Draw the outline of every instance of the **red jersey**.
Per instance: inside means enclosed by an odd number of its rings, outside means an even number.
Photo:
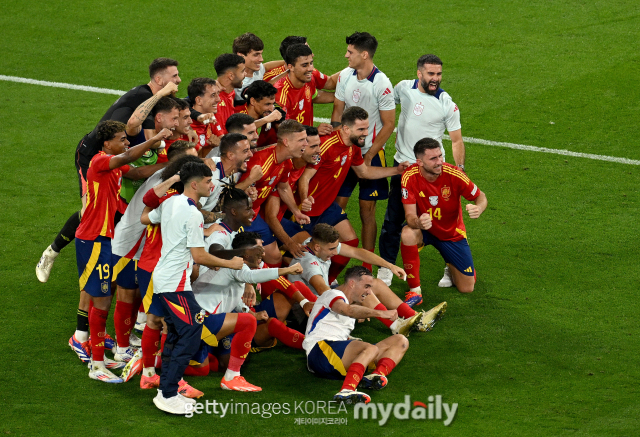
[[[234,105],[235,93],[235,89],[228,93],[223,90],[221,90],[219,94],[221,101],[218,103],[217,108],[216,118],[219,126],[223,135],[227,133],[225,128],[225,124],[228,118],[235,113]]]
[[[87,175],[87,195],[86,208],[82,216],[80,225],[76,231],[76,238],[87,240],[94,240],[99,236],[114,238],[114,215],[118,208],[122,174],[128,172],[130,168],[128,164],[115,169],[109,169],[109,162],[116,155],[108,155],[101,151],[91,159]]]
[[[244,180],[249,176],[251,168],[256,165],[262,166],[263,177],[254,184],[258,192],[258,197],[253,203],[253,209],[256,214],[258,213],[262,204],[276,187],[281,182],[288,182],[288,175],[292,167],[292,163],[289,158],[280,163],[277,162],[276,153],[276,146],[272,146],[254,153],[247,165],[248,171],[241,176],[240,181]]]
[[[297,170],[293,165],[288,176],[288,182],[293,193],[295,201],[299,204],[300,200],[297,193],[298,183],[299,178],[301,177],[307,167],[303,166]],[[278,220],[282,220],[285,213],[288,208],[282,201],[280,207],[278,214]],[[278,191],[274,190],[271,195],[280,198]]]
[[[312,75],[315,86],[318,89],[323,89],[329,77],[325,75],[318,70],[314,68]],[[283,73],[288,69],[284,65],[268,71],[264,74],[263,80],[268,82],[277,76]]]
[[[168,158],[167,153],[171,145],[175,142],[179,140],[189,141],[188,136],[184,135],[174,140],[170,139],[163,140],[165,145],[164,148],[158,149],[158,154],[157,163],[161,163],[168,162]],[[197,151],[199,149],[198,145],[195,146]]]
[[[360,146],[348,146],[343,142],[338,130],[334,132],[328,136],[320,138],[322,141],[320,147],[321,159],[319,163],[313,166],[317,171],[309,183],[309,195],[314,197],[314,203],[311,211],[305,213],[312,218],[321,215],[335,200],[340,189],[346,177],[350,167],[364,164]]]
[[[277,142],[277,130],[272,123],[267,123],[257,129],[259,135],[256,147],[260,148],[276,144]],[[241,106],[236,107],[237,114],[238,113],[248,114],[247,105],[246,103]]]
[[[198,136],[198,141],[196,145],[196,150],[199,151],[203,147],[205,147],[211,135],[215,135],[219,137],[223,135],[224,126],[221,126],[217,121],[217,117],[214,117],[214,120],[211,120],[209,124],[204,124],[196,120],[192,121],[191,128],[195,131]]]
[[[460,200],[460,195],[471,202],[480,195],[480,190],[463,172],[453,165],[443,163],[442,173],[434,182],[430,182],[421,175],[417,163],[410,166],[403,174],[401,180],[402,204],[415,204],[418,216],[425,213],[431,215],[433,226],[427,231],[440,240],[445,241],[459,241],[466,237],[466,232],[462,217],[462,210]]]
[[[286,119],[293,119],[304,125],[313,126],[313,104],[312,99],[316,97],[317,93],[316,87],[314,81],[306,83],[300,88],[295,88],[291,82],[288,75],[278,81],[274,86],[278,90],[276,94],[276,104],[286,111]]]
[[[161,229],[160,224],[152,224],[147,226],[146,230],[143,234],[144,240],[144,246],[138,263],[138,267],[148,272],[153,272],[161,255],[162,243]],[[145,202],[145,205],[156,208],[163,202],[173,196],[179,194],[176,190],[170,188],[164,196],[158,199],[154,192],[152,197],[155,197],[155,202],[153,204]],[[148,200],[147,192],[144,197],[143,201]],[[148,191],[153,192],[153,188]]]

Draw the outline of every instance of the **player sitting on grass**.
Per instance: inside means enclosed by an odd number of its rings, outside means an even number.
[[[316,302],[308,321],[303,346],[307,354],[307,366],[309,371],[321,377],[331,379],[345,379],[341,390],[332,399],[336,401],[343,401],[348,404],[361,402],[368,403],[371,397],[357,388],[380,389],[387,385],[387,376],[400,361],[410,345],[406,337],[396,334],[379,342],[375,345],[351,339],[350,335],[354,327],[356,319],[375,317],[394,322],[397,318],[397,311],[372,309],[362,306],[363,302],[371,295],[374,281],[371,272],[361,266],[353,266],[346,271],[344,284],[324,292]],[[370,364],[376,365],[374,372],[363,377],[365,371]]]
[[[356,248],[339,243],[339,232],[333,227],[324,223],[318,223],[313,230],[312,238],[306,241],[306,250],[302,258],[294,258],[293,263],[301,263],[304,272],[298,276],[289,276],[291,281],[300,280],[307,284],[311,290],[321,295],[330,289],[328,282],[328,276],[331,263],[331,257],[339,254],[348,259],[354,258],[377,266],[387,267],[397,276],[403,279],[406,275],[402,269],[385,261],[373,253],[361,248]],[[420,331],[429,331],[445,310],[446,306],[446,301],[426,312],[421,311],[416,312],[399,298],[390,288],[380,280],[373,280],[372,295],[365,301],[363,305],[377,310],[396,309],[400,318],[393,320],[378,318],[384,325],[390,328],[393,334],[402,334],[407,336],[414,327]]]

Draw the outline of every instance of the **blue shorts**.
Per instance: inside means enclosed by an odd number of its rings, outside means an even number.
[[[219,332],[223,325],[227,313],[222,313],[218,314],[209,314],[205,316],[203,325],[202,336],[202,340],[207,344],[214,347],[219,345],[219,342],[215,335]]]
[[[389,194],[389,186],[387,178],[376,179],[372,180],[359,178],[351,167],[338,193],[338,197],[350,197],[356,186],[359,182],[359,199],[372,201],[383,200],[387,199]],[[386,167],[386,161],[384,149],[381,149],[378,153],[372,160],[370,165],[373,167]]]
[[[307,357],[307,366],[310,371],[320,377],[331,379],[343,379],[347,372],[342,361],[343,354],[346,348],[352,340],[347,340],[343,341],[323,341],[317,342]]]
[[[231,344],[232,340],[236,333],[232,333],[218,341],[218,345],[214,347],[212,346],[208,346],[209,353],[219,358],[225,355],[229,355],[230,353]]]
[[[441,241],[427,231],[422,231],[424,245],[432,245],[438,250],[446,262],[451,264],[464,275],[469,276],[475,276],[475,271],[473,261],[469,245],[466,239],[459,240],[454,242],[450,241]]]
[[[283,217],[280,222],[284,230],[287,234],[289,237],[293,237],[299,233],[304,231],[304,227],[300,224]]]
[[[303,229],[311,235],[313,231],[313,229],[317,223],[325,223],[334,226],[343,221],[348,220],[346,212],[334,201],[321,215],[314,217],[310,217],[310,223],[306,225],[303,225]]]
[[[143,269],[138,269],[137,274],[140,291],[143,302],[145,313],[154,315],[161,318],[163,315],[163,308],[158,295],[153,293],[153,281],[152,272],[149,272]]]
[[[120,257],[112,253],[113,276],[112,280],[116,282],[118,286],[127,289],[138,289],[137,266],[138,261],[125,257]]]
[[[276,241],[276,239],[273,233],[267,224],[264,220],[260,215],[256,215],[250,227],[240,227],[239,232],[255,232],[259,233],[262,239],[264,247]]]
[[[255,311],[258,312],[262,311],[266,311],[270,318],[277,318],[276,312],[272,298],[273,294],[271,294],[254,307]]]
[[[84,240],[76,238],[76,243],[75,243],[80,290],[85,292],[94,297],[103,297],[111,295],[111,279],[112,265],[111,238],[100,236],[93,240]]]

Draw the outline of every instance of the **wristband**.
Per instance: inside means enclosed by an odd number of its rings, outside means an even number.
[[[458,164],[457,167],[461,169],[464,173],[465,170],[465,168],[464,164]]]
[[[305,304],[309,302],[309,300],[305,298],[303,300],[299,302],[300,307],[303,308]]]

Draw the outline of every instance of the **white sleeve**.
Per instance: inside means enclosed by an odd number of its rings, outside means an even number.
[[[187,242],[187,248],[198,247],[205,247],[205,244],[203,230],[203,226],[204,222],[202,214],[194,207],[190,207],[190,215],[188,220],[186,224]]]
[[[226,231],[222,230],[223,231],[216,231],[212,233],[209,237],[205,238],[205,243],[206,241],[205,247],[207,251],[211,245],[216,244],[223,246],[226,250],[228,243],[229,235]]]
[[[382,80],[378,81],[376,85],[376,93],[378,101],[378,107],[379,111],[391,110],[395,110],[396,104],[394,95],[393,87],[389,79],[385,75]]]
[[[252,284],[265,282],[276,279],[279,277],[277,268],[260,269],[252,270],[245,264],[241,270],[231,270],[230,272],[235,279],[239,282]]]
[[[443,107],[445,111],[445,126],[448,132],[456,131],[461,129],[460,116],[460,112],[456,104],[452,101],[450,96],[447,95],[443,102]]]
[[[393,94],[394,94],[394,100],[396,105],[401,103],[400,98],[400,92],[404,81],[401,81],[395,86]]]
[[[339,75],[338,82],[336,85],[336,90],[334,96],[339,100],[344,102],[345,100],[345,83],[346,79],[348,76],[348,72],[349,68],[345,68]]]
[[[307,259],[306,260],[307,256],[311,257],[311,255],[304,254],[306,255],[300,260],[301,264],[303,267],[303,271],[300,276],[306,281],[310,284],[310,279],[314,276],[319,275],[320,277],[324,277],[323,272],[319,265],[315,264],[315,265]]]
[[[152,210],[148,215],[150,221],[154,224],[159,224],[161,221],[161,214],[162,204],[157,208]]]

